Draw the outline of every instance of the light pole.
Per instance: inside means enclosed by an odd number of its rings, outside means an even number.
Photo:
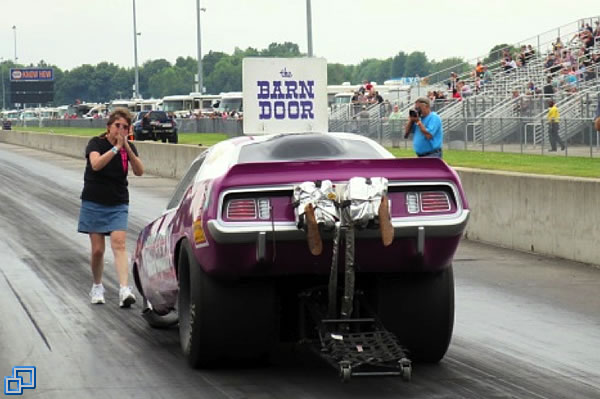
[[[137,47],[137,37],[139,34],[136,27],[136,13],[135,0],[133,0],[133,17],[134,39],[134,54],[135,76],[135,91],[134,98],[139,98],[139,70],[138,66]]]
[[[17,64],[18,57],[17,56],[17,47],[16,30],[16,25],[13,25],[12,30],[13,28],[14,38],[14,54],[15,64]]]
[[[200,8],[200,0],[196,0],[197,16],[197,46],[198,68],[198,73],[196,87],[196,92],[202,94],[203,90],[202,67],[202,62],[201,41],[201,32],[200,15],[201,11],[206,11],[206,8]]]
[[[312,32],[312,28],[311,7],[311,0],[306,0],[307,23],[308,47],[308,56],[311,57],[313,56]]]
[[[4,65],[2,65],[4,62],[4,58],[2,57],[0,57],[0,63],[1,61],[0,67],[2,71],[1,75],[2,85],[2,110],[4,110],[6,109],[5,104],[5,90],[4,71]]]

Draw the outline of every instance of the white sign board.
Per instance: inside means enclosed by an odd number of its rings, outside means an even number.
[[[317,132],[324,133],[328,131],[327,91],[327,64],[325,58],[314,58],[244,58],[243,63],[243,121],[244,135],[254,135]]]

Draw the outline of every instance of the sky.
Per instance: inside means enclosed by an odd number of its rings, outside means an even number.
[[[315,56],[324,57],[330,63],[356,64],[367,58],[385,59],[400,52],[424,51],[430,61],[458,56],[471,61],[486,55],[495,44],[527,41],[535,45],[539,34],[542,45],[555,39],[560,26],[562,34],[574,31],[577,19],[600,16],[600,2],[596,0],[578,0],[576,8],[561,0],[502,0],[439,0],[417,1],[381,0],[312,0],[313,51]],[[0,59],[15,59],[15,37],[18,62],[26,65],[43,60],[64,69],[107,61],[126,67],[134,67],[133,0],[0,0]],[[270,43],[290,41],[299,44],[301,52],[307,52],[306,0],[199,0],[205,10],[201,15],[201,43],[202,55],[212,50],[231,54],[235,47],[265,49]],[[196,0],[135,0],[138,37],[138,63],[153,59],[163,58],[173,63],[178,56],[197,56]]]

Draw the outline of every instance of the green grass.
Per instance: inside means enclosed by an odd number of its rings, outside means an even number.
[[[594,178],[600,178],[600,158],[593,158],[569,156],[531,155],[501,152],[489,152],[454,150],[444,150],[444,159],[450,166],[509,171],[526,173]],[[227,134],[211,133],[185,133],[179,135],[179,143],[184,144],[198,144],[210,146],[228,138]],[[21,130],[69,135],[92,136],[102,133],[103,129],[77,128],[46,128],[32,127],[24,128],[18,126],[15,130]],[[414,152],[410,149],[388,148],[395,156],[401,158],[414,157]]]
[[[525,173],[582,177],[595,178],[600,178],[600,158],[593,158],[571,156],[567,157],[563,156],[536,155],[501,152],[489,152],[454,150],[444,150],[444,159],[450,166],[495,170],[511,171]],[[415,156],[412,150],[388,148],[394,155],[400,158]]]
[[[210,146],[215,144],[228,138],[228,135],[219,133],[187,133],[183,134],[179,134],[178,143],[185,144],[197,144],[206,146]]]
[[[15,127],[14,130],[23,131],[69,135],[82,136],[95,136],[103,133],[106,129],[82,128],[56,127],[49,128],[29,127]],[[199,144],[207,146],[213,145],[228,138],[227,134],[215,133],[186,133],[182,134],[179,134],[178,141],[182,144]]]

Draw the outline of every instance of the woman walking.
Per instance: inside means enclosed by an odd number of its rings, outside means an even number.
[[[102,278],[104,263],[105,237],[110,235],[110,242],[114,257],[116,271],[120,286],[119,295],[119,306],[123,308],[130,307],[136,300],[128,284],[128,262],[126,250],[126,235],[128,223],[128,209],[129,199],[127,174],[129,164],[135,176],[142,176],[144,169],[135,145],[127,140],[131,127],[131,115],[127,109],[118,108],[109,115],[106,132],[90,140],[86,149],[87,162],[84,177],[84,185],[81,197],[82,201],[79,220],[78,231],[89,235],[91,244],[91,267],[93,278],[93,284],[90,294],[92,304],[105,304]]]

